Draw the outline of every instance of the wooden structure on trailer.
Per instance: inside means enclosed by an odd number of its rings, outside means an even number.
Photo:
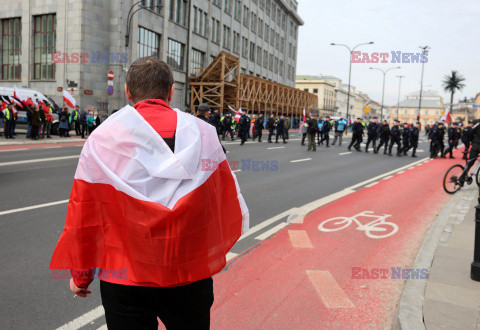
[[[208,103],[210,107],[219,109],[220,113],[230,105],[234,108],[243,110],[250,114],[262,112],[268,114],[272,113],[295,117],[302,117],[304,108],[307,114],[318,106],[318,99],[316,95],[277,83],[246,74],[241,73],[240,59],[228,53],[222,51],[210,65],[197,75],[190,78],[190,87],[191,91],[190,108],[193,114],[200,103]]]

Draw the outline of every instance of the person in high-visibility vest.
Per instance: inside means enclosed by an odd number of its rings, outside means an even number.
[[[76,136],[80,136],[82,132],[81,131],[80,115],[79,111],[79,107],[77,104],[74,109],[72,115],[72,120],[74,123],[75,132]]]
[[[8,105],[8,106],[5,110],[5,138],[8,139],[14,139],[13,134],[13,124],[15,119],[14,116],[14,109],[15,105],[12,103]]]

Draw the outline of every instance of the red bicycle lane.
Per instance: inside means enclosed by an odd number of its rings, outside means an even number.
[[[339,327],[343,328],[392,327],[398,303],[408,274],[400,273],[410,268],[432,222],[451,197],[443,191],[442,180],[446,170],[452,165],[462,161],[440,159],[427,162],[383,180],[375,185],[361,189],[309,213],[301,223],[291,224],[266,241],[260,242],[255,248],[239,257],[227,266],[226,270],[215,276],[215,301],[212,311],[212,329],[246,328],[298,328],[302,329]],[[370,238],[354,220],[347,228],[330,232],[319,231],[318,227],[322,222],[337,217],[352,217],[369,210],[375,215],[392,215],[383,221],[396,224],[399,230],[386,238]],[[392,267],[399,271],[400,278],[392,278]],[[364,225],[373,220],[359,217],[358,221]],[[371,230],[371,235],[388,233]],[[456,151],[457,159],[462,154]]]

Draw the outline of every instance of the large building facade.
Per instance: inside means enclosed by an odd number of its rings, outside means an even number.
[[[0,47],[0,86],[36,89],[62,104],[62,90],[69,90],[82,107],[93,106],[104,112],[110,112],[121,107],[127,103],[123,90],[128,67],[135,59],[145,56],[156,56],[167,62],[173,69],[176,89],[172,105],[183,110],[189,106],[189,77],[200,73],[223,50],[240,58],[242,72],[292,87],[295,85],[298,27],[304,23],[297,13],[297,2],[293,0],[148,0],[141,1],[77,0],[26,0],[14,1],[0,0],[0,32],[2,36]],[[109,84],[106,74],[112,70],[115,78]]]
[[[417,121],[419,114],[420,116],[420,122],[422,126],[439,121],[445,112],[445,108],[442,97],[435,91],[428,90],[423,92],[422,97],[421,111],[419,111],[419,92],[415,92],[407,95],[405,100],[401,101],[399,105],[392,106],[390,109],[390,120],[398,119],[402,122],[412,123]]]
[[[296,88],[306,92],[312,93],[318,96],[318,104],[316,109],[313,110],[318,110],[318,114],[323,117],[327,116],[327,115],[331,116],[335,115],[336,103],[336,95],[335,84],[329,81],[319,78],[321,77],[307,76],[296,76]]]

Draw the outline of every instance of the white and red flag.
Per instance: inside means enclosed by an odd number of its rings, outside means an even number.
[[[452,118],[451,113],[449,109],[447,109],[445,113],[441,118],[441,120],[444,120],[447,125],[450,125],[452,121]]]
[[[73,96],[67,91],[63,90],[63,100],[69,107],[74,108],[75,108],[76,102]]]
[[[153,128],[134,108],[127,106],[110,117],[92,133],[86,141],[80,156],[69,201],[65,226],[51,260],[50,269],[88,269],[96,267],[107,269],[127,269],[129,281],[154,283],[163,286],[173,286],[189,283],[206,278],[222,270],[226,264],[226,255],[241,235],[248,230],[249,213],[235,176],[231,171],[214,127],[192,116],[177,110],[177,126],[174,152]]]
[[[306,112],[304,108],[303,111],[303,120],[301,121],[305,122],[306,120]]]
[[[15,98],[21,101],[26,101],[27,99],[27,97],[23,96],[20,92],[16,86],[15,84],[14,87],[14,98]]]

